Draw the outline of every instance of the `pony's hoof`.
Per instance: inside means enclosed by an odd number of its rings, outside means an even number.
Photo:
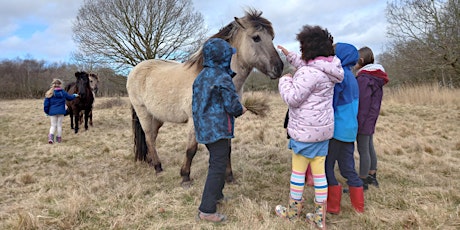
[[[185,189],[189,189],[191,188],[193,184],[193,180],[188,180],[190,181],[183,181],[181,182],[181,186]]]
[[[232,184],[236,184],[236,181],[234,177],[233,178],[233,174],[229,174],[228,176],[227,174],[225,181],[226,179],[226,183]]]
[[[155,171],[157,174],[163,172],[163,167],[162,169],[161,164],[158,164],[153,166],[155,169]]]

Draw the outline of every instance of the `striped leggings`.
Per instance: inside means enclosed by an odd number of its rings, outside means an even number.
[[[308,164],[311,164],[311,168],[313,176],[314,182],[315,199],[317,203],[321,203],[326,202],[328,193],[328,186],[325,174],[325,156],[319,156],[312,158],[314,159],[304,157],[300,154],[293,153],[292,158],[292,172],[290,182],[290,195],[291,199],[299,201],[302,200],[303,193],[305,184],[305,176]]]

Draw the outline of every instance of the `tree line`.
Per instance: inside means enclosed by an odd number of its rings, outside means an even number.
[[[97,74],[99,79],[98,90],[96,96],[126,96],[126,77],[118,74],[113,70],[109,68],[97,68],[90,70],[81,70],[76,64],[58,63],[48,63],[43,60],[23,59],[5,60],[0,61],[0,98],[5,99],[30,98],[43,98],[46,91],[50,88],[50,84],[54,78],[62,79],[65,85],[76,81],[75,72],[80,71],[84,71]]]
[[[387,3],[386,15],[388,22],[387,34],[392,41],[387,50],[378,58],[381,64],[383,64],[391,79],[391,85],[436,83],[444,87],[456,88],[460,87],[460,0],[395,0]]]
[[[51,63],[30,59],[0,60],[0,98],[38,98],[43,96],[53,78],[59,78],[68,83],[74,81],[74,73],[79,70],[96,73],[100,79],[98,96],[126,96],[126,74],[122,74],[143,60],[157,58],[169,59],[184,61],[200,46],[206,33],[203,16],[193,8],[192,0],[95,0],[84,1],[73,24],[74,41],[78,44],[78,50],[72,55],[74,63]],[[384,66],[391,79],[389,86],[424,84],[436,83],[443,87],[459,88],[460,82],[460,0],[393,0],[387,2],[386,15],[388,23],[387,33],[391,41],[384,52],[375,59]],[[245,86],[245,90],[276,90],[278,82],[269,80],[257,71],[253,71]]]

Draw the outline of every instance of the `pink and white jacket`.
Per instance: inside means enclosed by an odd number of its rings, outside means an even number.
[[[344,77],[344,71],[341,65],[341,61],[335,56],[325,57],[317,57],[316,59],[306,62],[300,58],[300,55],[291,51],[287,56],[287,60],[297,69],[293,77],[285,76],[281,77],[279,81],[279,90],[282,98],[289,108],[289,121],[287,129],[289,136],[298,142],[319,142],[327,140],[333,137],[334,127],[334,112],[332,104],[335,83],[341,83]]]

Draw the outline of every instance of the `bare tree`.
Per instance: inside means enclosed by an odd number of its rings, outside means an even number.
[[[74,39],[79,46],[79,54],[75,57],[92,56],[91,60],[104,61],[108,63],[116,63],[123,67],[129,67],[134,66],[143,60],[156,58],[182,60],[187,57],[196,49],[203,39],[206,31],[203,25],[204,19],[200,12],[195,12],[191,0],[85,0],[73,25]]]
[[[387,18],[389,25],[387,32],[394,42],[394,57],[404,61],[406,71],[415,71],[425,75],[429,74],[435,78],[440,75],[445,83],[444,77],[448,76],[450,82],[459,83],[460,67],[460,62],[459,58],[460,50],[460,5],[459,0],[395,0],[387,4]]]

